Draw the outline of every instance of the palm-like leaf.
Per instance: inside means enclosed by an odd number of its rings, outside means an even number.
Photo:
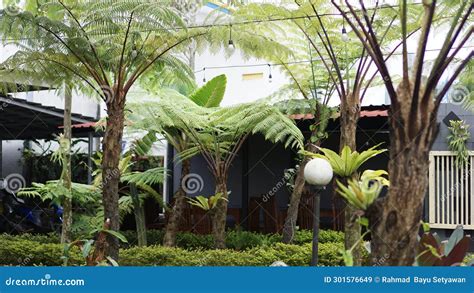
[[[18,192],[18,196],[36,198],[40,198],[43,202],[48,200],[58,205],[62,202],[64,197],[65,197],[71,194],[64,186],[61,180],[54,180],[43,183],[32,183],[32,187],[24,188]],[[93,186],[77,183],[72,183],[71,187],[72,197],[72,201],[80,205],[97,202],[100,198],[100,190]]]
[[[387,171],[381,170],[365,170],[360,179],[361,180],[349,179],[348,182],[348,186],[346,186],[338,180],[336,180],[338,187],[337,191],[342,197],[346,199],[349,204],[358,209],[365,210],[377,199],[380,194],[382,190],[383,186],[389,186],[389,181],[382,175],[388,175]]]
[[[381,145],[379,144],[374,146],[367,150],[360,153],[356,151],[352,152],[348,146],[345,146],[342,150],[340,155],[333,151],[329,149],[319,147],[318,149],[324,154],[317,154],[305,151],[302,151],[302,153],[308,156],[316,158],[323,158],[329,161],[333,169],[334,173],[341,177],[347,178],[353,176],[362,165],[370,159],[388,150],[385,149],[378,150],[376,149]]]
[[[232,148],[239,139],[249,134],[262,134],[269,141],[282,143],[288,147],[302,147],[303,136],[292,120],[283,115],[276,107],[263,103],[250,103],[229,107],[203,108],[184,97],[173,99],[163,97],[159,102],[135,103],[128,105],[134,113],[142,113],[136,119],[132,126],[138,130],[145,129],[165,135],[167,139],[175,139],[173,130],[178,130],[183,133],[190,139],[191,143],[187,148],[182,150],[182,156],[188,158],[206,149],[224,156],[230,153]]]
[[[218,107],[224,97],[225,92],[226,88],[227,79],[225,75],[219,75],[207,82],[204,86],[200,88],[189,97],[195,103],[200,106],[209,108],[214,107]]]
[[[133,183],[138,186],[159,184],[164,182],[165,176],[166,168],[160,167],[150,169],[143,172],[135,172],[124,174],[121,178],[122,182]]]
[[[206,211],[212,211],[220,200],[228,201],[223,195],[219,193],[220,194],[213,195],[208,198],[207,198],[203,196],[197,196],[193,198],[188,198],[188,203],[192,205],[196,206]]]

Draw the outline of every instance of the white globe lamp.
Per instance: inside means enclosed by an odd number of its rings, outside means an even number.
[[[313,232],[312,251],[311,266],[317,266],[318,262],[319,233],[320,209],[320,191],[324,190],[326,185],[330,183],[333,177],[333,170],[330,164],[327,160],[320,158],[316,158],[309,161],[306,165],[304,169],[304,177],[306,182],[313,186],[314,191],[313,210]]]
[[[306,165],[304,169],[304,177],[307,183],[317,186],[324,186],[330,183],[333,177],[333,170],[330,164],[327,160],[320,158],[316,158],[309,161]]]

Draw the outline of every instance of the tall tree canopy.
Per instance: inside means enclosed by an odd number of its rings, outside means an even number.
[[[197,29],[191,31],[187,29],[179,14],[166,1],[130,0],[115,0],[93,1],[86,0],[70,1],[72,0],[43,1],[37,12],[32,13],[27,11],[15,13],[8,9],[2,10],[0,16],[0,31],[4,43],[16,45],[19,49],[4,65],[6,71],[20,73],[24,70],[36,72],[35,76],[49,77],[54,70],[56,76],[64,76],[74,81],[75,87],[86,92],[97,94],[105,102],[108,114],[103,145],[104,156],[102,161],[104,217],[110,220],[110,229],[119,230],[118,195],[119,176],[115,176],[119,164],[124,123],[124,112],[127,94],[137,81],[150,73],[170,70],[182,80],[189,80],[193,74],[189,69],[174,53],[182,49],[189,40],[204,35],[204,31]],[[112,237],[108,238],[109,253],[113,258],[118,259],[118,241]],[[52,17],[52,15],[64,15],[64,18]],[[58,84],[63,80],[59,77]]]

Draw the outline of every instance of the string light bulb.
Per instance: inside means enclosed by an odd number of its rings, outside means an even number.
[[[269,68],[269,75],[268,77],[270,84],[272,81],[273,76],[272,78],[271,64],[268,64]]]
[[[134,44],[132,48],[131,55],[132,59],[135,59],[137,57],[138,53],[137,49],[135,45]]]
[[[205,84],[206,80],[206,70],[205,72],[206,68],[204,66],[203,71],[203,81]]]
[[[345,27],[343,25],[342,32],[342,40],[345,42],[347,42],[349,38],[348,39],[348,35]]]

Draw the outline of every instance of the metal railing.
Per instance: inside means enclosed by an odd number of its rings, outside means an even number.
[[[469,158],[466,164],[459,166],[455,163],[456,157],[455,153],[448,151],[431,151],[430,156],[429,179],[429,223],[431,228],[454,229],[458,225],[463,225],[463,229],[470,229],[474,230],[474,151],[469,151]]]

